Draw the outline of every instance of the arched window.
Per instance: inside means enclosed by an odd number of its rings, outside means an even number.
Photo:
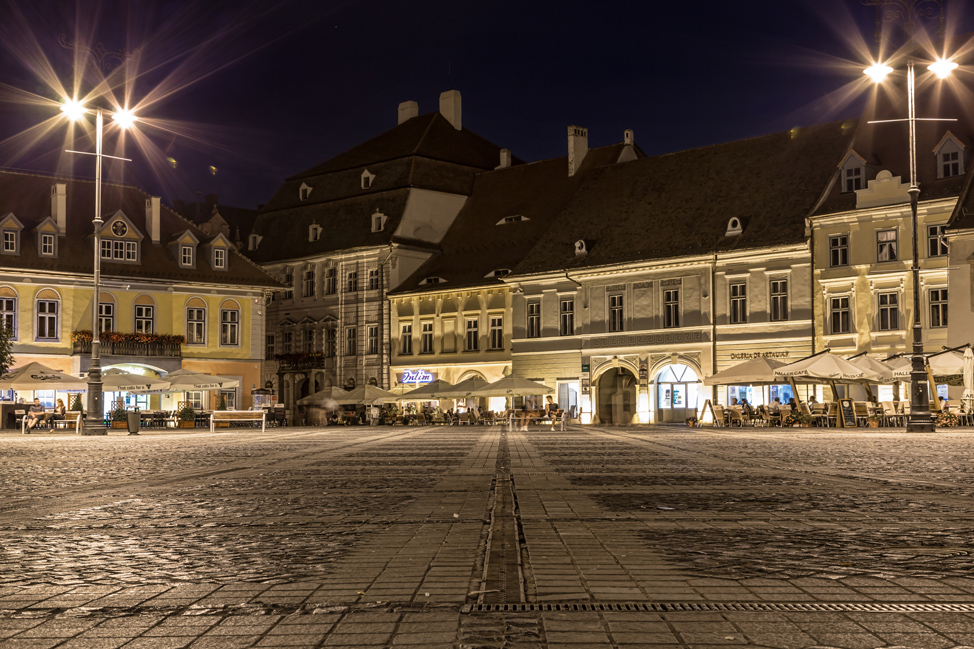
[[[134,302],[134,332],[141,333],[151,334],[155,332],[154,322],[155,314],[155,302],[153,298],[145,293],[137,297]]]
[[[220,345],[224,347],[240,347],[240,320],[241,312],[239,304],[235,300],[228,299],[223,301],[220,307],[220,324],[221,340]]]
[[[198,297],[194,297],[186,302],[186,340],[187,344],[200,345],[206,345],[206,304],[204,300]]]
[[[60,340],[60,310],[61,300],[59,294],[52,289],[43,289],[37,293],[35,304],[36,323],[35,332],[35,341],[55,342]]]
[[[16,292],[12,287],[4,286],[0,288],[0,326],[10,331],[11,338],[16,341],[18,330],[17,305],[18,301]]]

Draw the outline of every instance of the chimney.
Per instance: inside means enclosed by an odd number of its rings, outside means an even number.
[[[634,146],[634,131],[631,129],[626,129],[624,132],[624,144],[628,146]]]
[[[586,128],[575,126],[568,126],[568,154],[569,176],[573,176],[581,165],[588,151],[588,133]]]
[[[418,103],[415,101],[407,101],[399,104],[398,109],[398,124],[402,124],[410,119],[418,116]]]
[[[58,226],[61,237],[66,234],[66,183],[57,183],[52,186],[51,195],[51,215]]]
[[[459,91],[452,90],[441,93],[439,100],[439,111],[453,126],[457,130],[462,130],[461,111],[461,96]]]
[[[152,196],[146,200],[146,222],[150,237],[152,243],[157,244],[161,242],[160,227],[160,197]]]
[[[511,167],[511,149],[502,148],[500,151],[500,163],[495,169],[503,169]]]

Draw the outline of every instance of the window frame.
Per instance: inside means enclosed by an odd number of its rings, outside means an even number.
[[[265,360],[271,360],[275,357],[276,347],[276,335],[272,333],[270,334],[265,334]]]
[[[98,306],[98,318],[99,334],[108,331],[116,331],[116,302],[103,302],[99,301]],[[106,328],[102,328],[102,323],[107,320],[110,325]],[[103,313],[103,311],[109,311],[109,313]],[[104,309],[104,307],[109,307],[108,309]]]
[[[49,257],[55,257],[57,249],[56,244],[57,239],[56,235],[45,232],[40,233],[39,250],[40,256]],[[49,250],[45,250],[46,244],[49,244]]]
[[[526,302],[526,338],[541,338],[541,303],[539,299]]]
[[[401,323],[400,330],[400,340],[399,351],[400,355],[413,355],[412,332],[412,322],[408,323]]]
[[[379,347],[378,324],[366,324],[367,342],[367,348],[366,355],[377,355],[379,352]]]
[[[324,295],[332,295],[337,294],[337,269],[333,266],[324,269]]]
[[[18,335],[19,313],[18,309],[19,301],[19,296],[0,296],[0,326],[5,326],[8,321],[12,340],[18,340]],[[12,306],[8,307],[7,302],[9,301]]]
[[[488,315],[488,351],[502,351],[504,348],[503,315]]]
[[[730,324],[745,324],[748,322],[747,301],[747,281],[736,280],[728,283],[728,312]]]
[[[876,294],[877,316],[877,331],[888,332],[901,330],[899,314],[899,291],[883,291]]]
[[[850,265],[849,256],[849,246],[850,234],[837,234],[829,236],[829,268],[846,267]],[[835,257],[841,257],[838,261]]]
[[[887,228],[876,231],[876,241],[877,245],[876,254],[876,263],[898,262],[898,228]],[[881,235],[892,233],[893,237],[891,240],[882,240]],[[884,249],[888,258],[883,259]]]
[[[220,311],[220,347],[234,347],[239,348],[241,345],[241,308],[225,308],[221,306]],[[227,318],[232,314],[236,317],[232,320]],[[233,342],[228,342],[228,340],[233,340]]]
[[[379,269],[369,269],[368,272],[367,286],[367,290],[379,290]]]
[[[928,311],[930,320],[928,326],[933,329],[940,329],[948,327],[948,286],[940,286],[938,287],[932,287],[927,290],[928,298]],[[937,300],[934,299],[934,293],[937,293]]]
[[[775,322],[783,322],[788,321],[790,316],[789,305],[789,295],[788,290],[789,278],[771,278],[769,281],[769,294],[770,298],[769,303],[770,308],[769,317],[770,321]]]
[[[60,318],[61,314],[60,308],[61,298],[56,299],[35,299],[35,321],[34,340],[38,342],[59,342],[61,338],[60,332],[61,326]],[[46,322],[50,322],[54,325],[49,324],[45,325],[44,330],[49,333],[53,327],[54,332],[54,336],[40,336],[40,332],[42,328],[40,325],[42,319]],[[41,311],[41,304],[53,305],[53,311]]]
[[[864,169],[863,165],[856,165],[852,166],[848,166],[843,169],[842,180],[842,193],[851,193],[863,189],[864,173]]]
[[[346,281],[345,292],[350,293],[354,293],[358,292],[358,275],[357,271],[350,271],[346,273]]]
[[[193,267],[195,264],[195,253],[193,245],[180,244],[180,265],[183,267]]]
[[[927,237],[928,245],[927,256],[931,258],[947,256],[949,254],[949,250],[945,242],[943,241],[942,236],[946,228],[946,224],[926,225],[927,233]]]
[[[574,315],[574,308],[575,298],[561,298],[559,308],[559,336],[571,336],[575,334]]]
[[[846,335],[851,333],[853,324],[852,317],[852,299],[850,295],[830,295],[829,298],[829,335]],[[839,327],[835,326],[839,315],[838,321]],[[840,303],[845,302],[844,306]],[[836,306],[837,301],[840,305]],[[844,323],[844,327],[840,326]]]
[[[616,293],[608,296],[608,332],[613,333],[625,331],[624,324],[624,295],[621,293]]]
[[[346,326],[344,333],[345,356],[357,356],[357,330],[355,326]]]
[[[2,242],[0,242],[0,252],[9,255],[18,255],[20,250],[20,230],[6,228],[2,230],[3,236]],[[8,249],[8,236],[11,243],[12,243],[12,247]]]
[[[420,342],[420,354],[435,354],[434,323],[431,319],[425,321],[421,321]]]
[[[954,151],[940,152],[939,169],[941,173],[940,178],[948,178],[962,175],[961,163],[962,157],[959,151]]]
[[[303,271],[302,284],[302,296],[305,298],[314,298],[316,295],[315,291],[316,289],[316,269],[312,268],[308,268]]]
[[[227,266],[227,262],[226,249],[217,247],[213,249],[213,268],[219,270],[226,270]]]
[[[155,312],[155,304],[135,304],[133,310],[133,331],[136,333],[155,334],[154,322]],[[148,309],[148,315],[146,315],[146,309]],[[148,330],[146,330],[146,324],[148,324]]]
[[[469,318],[465,318],[465,343],[464,352],[476,352],[480,350],[479,345],[479,317]]]
[[[662,328],[679,328],[681,319],[680,295],[682,287],[663,290],[663,297],[662,301],[663,309],[663,317]]]

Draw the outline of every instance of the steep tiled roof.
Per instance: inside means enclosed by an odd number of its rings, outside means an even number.
[[[850,134],[841,121],[759,137],[596,168],[587,173],[560,215],[514,270],[515,274],[550,271],[794,243],[804,242],[805,219],[836,172],[837,162],[849,146]],[[725,237],[730,218],[742,220],[743,234]],[[573,246],[578,239],[586,240],[589,254],[576,257]]]
[[[965,179],[965,183],[948,223],[947,229],[965,229],[974,228],[974,165],[969,163]]]
[[[0,268],[37,271],[91,274],[93,270],[92,223],[94,204],[94,181],[64,178],[3,170],[0,174],[0,215],[12,213],[24,224],[19,255],[0,255]],[[210,240],[200,229],[165,206],[160,209],[160,244],[151,244],[146,219],[146,200],[150,195],[135,187],[103,182],[102,189],[102,213],[104,219],[121,210],[143,235],[140,264],[122,264],[103,261],[101,265],[103,275],[127,278],[161,279],[176,282],[208,282],[232,285],[276,287],[280,284],[254,264],[234,251],[230,253],[228,271],[218,271],[211,268],[205,254],[198,255],[197,269],[181,268],[167,245],[174,235],[188,230],[202,242]],[[51,188],[56,183],[66,183],[66,235],[59,241],[57,257],[39,257],[32,230],[51,214]]]

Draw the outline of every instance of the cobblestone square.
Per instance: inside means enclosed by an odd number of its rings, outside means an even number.
[[[950,648],[974,644],[974,495],[974,434],[964,430],[920,436],[890,430],[770,429],[718,430],[675,427],[597,427],[509,432],[499,427],[356,427],[165,431],[85,437],[65,433],[0,435],[0,647],[614,647],[883,647]]]

